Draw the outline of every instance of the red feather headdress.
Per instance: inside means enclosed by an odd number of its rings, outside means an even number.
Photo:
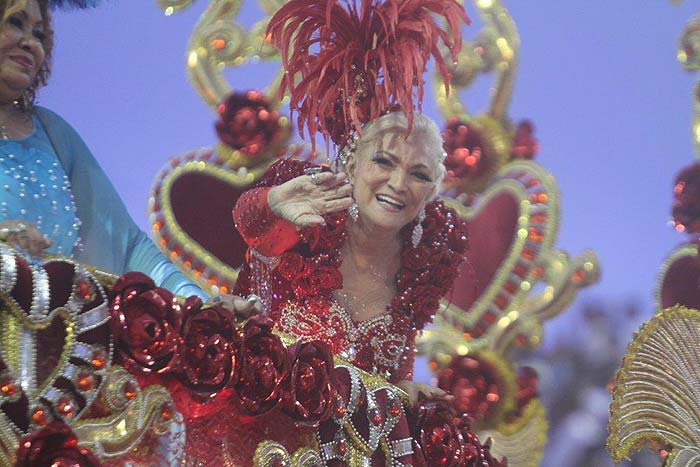
[[[354,130],[360,132],[363,124],[373,121],[387,111],[398,108],[406,113],[411,129],[414,106],[414,86],[416,91],[417,107],[420,112],[424,91],[423,75],[431,54],[447,88],[450,75],[438,46],[440,39],[445,44],[454,60],[461,47],[461,25],[470,22],[458,0],[350,0],[342,3],[338,0],[290,0],[275,13],[267,28],[268,37],[281,53],[285,74],[280,87],[280,97],[289,92],[291,112],[298,112],[299,133],[304,138],[304,126],[312,137],[317,130],[342,146]],[[442,29],[434,16],[444,16],[448,29]]]

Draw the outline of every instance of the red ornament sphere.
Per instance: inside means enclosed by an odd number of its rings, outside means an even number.
[[[444,144],[444,148],[447,153],[445,163],[449,176],[454,178],[471,180],[480,176],[486,169],[488,159],[486,154],[484,154],[484,143],[482,135],[470,124],[455,118],[451,118],[448,122],[447,126],[443,134]]]
[[[700,232],[700,162],[696,162],[680,171],[676,178],[674,185],[673,192],[674,197],[673,202],[672,213],[676,230],[680,232],[696,233]]]
[[[278,112],[272,109],[268,100],[260,91],[253,90],[242,93],[232,93],[216,108],[220,118],[215,125],[218,137],[223,143],[249,157],[254,157],[264,152],[267,147],[279,136],[281,130]]]

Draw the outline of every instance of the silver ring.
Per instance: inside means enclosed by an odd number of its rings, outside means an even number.
[[[311,180],[311,181],[314,185],[318,184],[318,182],[317,178],[318,174],[322,172],[322,167],[315,166],[317,167],[311,167],[304,169],[304,174],[309,176]]]
[[[261,302],[261,298],[258,295],[254,294],[249,294],[246,299],[247,302],[252,303],[257,302]]]

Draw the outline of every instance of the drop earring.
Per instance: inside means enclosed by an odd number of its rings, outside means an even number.
[[[413,247],[416,248],[420,242],[422,238],[423,234],[423,230],[422,223],[426,215],[423,207],[419,212],[417,218],[416,217],[417,222],[413,229],[411,238]]]

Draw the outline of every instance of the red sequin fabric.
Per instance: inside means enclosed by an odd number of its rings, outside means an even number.
[[[260,294],[279,331],[302,337],[305,341],[320,340],[329,344],[334,354],[345,358],[361,369],[381,376],[393,383],[412,378],[413,359],[416,333],[432,320],[441,299],[451,286],[467,248],[466,227],[453,211],[438,201],[427,205],[423,238],[417,246],[413,247],[409,239],[415,223],[410,224],[403,229],[404,247],[400,269],[397,275],[397,293],[385,313],[357,323],[333,298],[333,292],[342,288],[342,277],[338,269],[342,261],[341,250],[346,238],[345,224],[348,216],[343,212],[326,215],[326,224],[298,231],[293,225],[277,217],[270,211],[267,201],[268,188],[302,175],[312,165],[302,161],[287,159],[278,162],[269,169],[255,188],[241,196],[233,213],[235,224],[251,249],[247,262],[241,269],[234,293],[242,295],[253,293]]]

